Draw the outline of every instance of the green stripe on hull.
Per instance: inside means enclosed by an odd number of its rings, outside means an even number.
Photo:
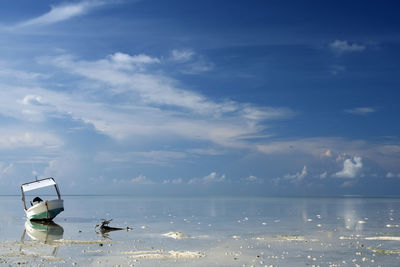
[[[57,215],[63,211],[64,211],[64,208],[56,208],[58,209],[54,209],[37,214],[30,217],[30,220],[51,220],[57,216]]]

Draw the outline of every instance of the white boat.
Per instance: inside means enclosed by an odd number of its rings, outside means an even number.
[[[34,220],[49,221],[53,220],[56,216],[64,210],[63,201],[61,198],[60,193],[58,187],[56,183],[52,177],[50,177],[21,185],[22,197],[22,201],[24,202],[24,206],[26,215],[29,220]],[[43,200],[38,196],[34,197],[32,201],[30,201],[31,206],[27,207],[25,196],[25,192],[31,191],[50,186],[54,186],[58,197],[57,199],[47,200]]]

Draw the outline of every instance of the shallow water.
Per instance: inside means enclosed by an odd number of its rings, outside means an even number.
[[[314,266],[397,266],[400,259],[400,199],[388,198],[138,198],[127,196],[64,196],[65,211],[53,220],[56,224],[51,226],[31,224],[24,218],[23,206],[19,196],[1,196],[0,201],[0,264],[56,265],[97,266],[128,265],[141,266],[188,266]],[[112,219],[110,226],[133,229],[116,231],[102,234],[95,226],[105,219]]]

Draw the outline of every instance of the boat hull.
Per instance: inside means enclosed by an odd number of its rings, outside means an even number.
[[[63,204],[63,200],[61,199],[57,199],[53,200],[47,200],[43,202],[36,204],[25,211],[26,215],[29,220],[48,221],[52,220],[60,213],[65,210],[64,209]]]

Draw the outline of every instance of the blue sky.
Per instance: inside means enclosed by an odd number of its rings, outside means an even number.
[[[400,125],[399,121],[400,47],[398,4],[394,1],[144,1],[100,0],[96,1],[3,1],[0,6],[0,194],[18,193],[20,184],[34,177],[56,177],[64,194],[196,195],[396,195],[400,186]]]

